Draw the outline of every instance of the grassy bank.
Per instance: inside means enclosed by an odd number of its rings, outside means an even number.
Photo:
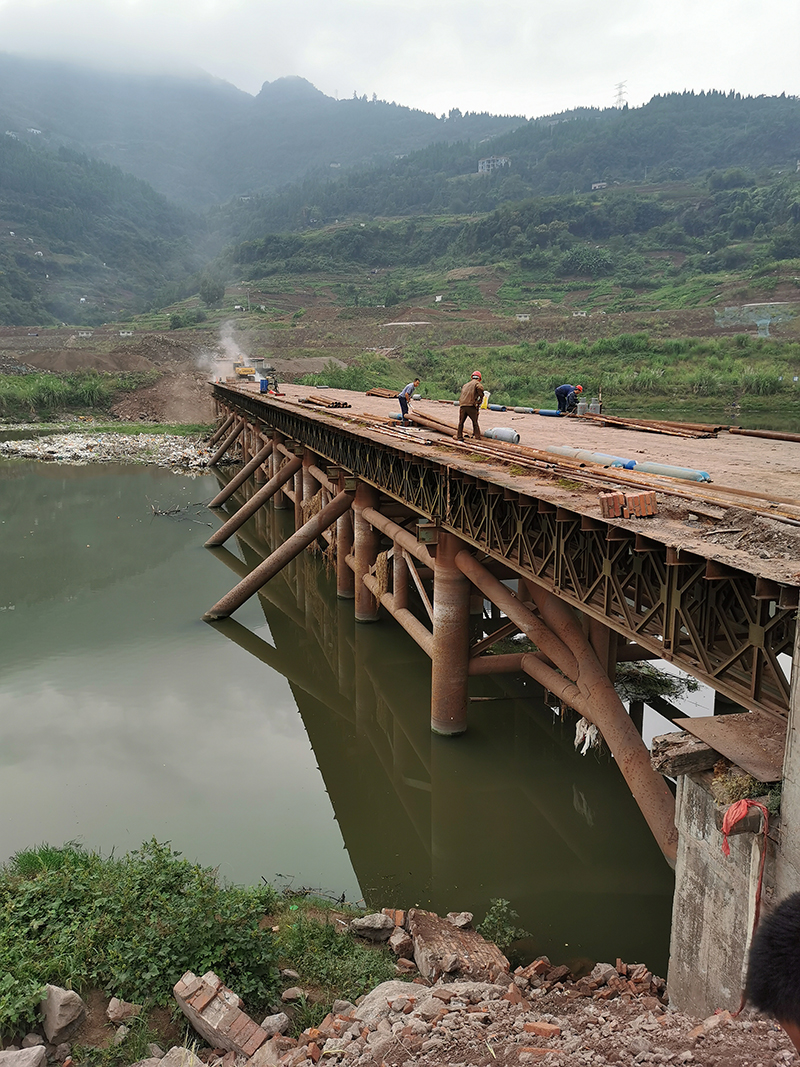
[[[159,377],[158,372],[122,373],[101,373],[90,369],[68,374],[41,373],[0,375],[0,418],[21,420],[33,418],[42,419],[50,418],[56,413],[70,412],[81,413],[108,412],[115,399],[122,394],[153,384]]]
[[[485,387],[492,392],[492,403],[542,407],[554,407],[553,390],[564,382],[583,385],[587,397],[601,395],[607,406],[615,404],[708,406],[739,405],[744,409],[749,402],[800,406],[800,345],[741,335],[712,339],[658,340],[644,332],[601,339],[592,344],[563,341],[490,346],[455,345],[445,349],[408,345],[402,362],[367,352],[345,369],[332,368],[304,379],[305,383],[362,390],[375,386],[400,387],[413,375],[422,378],[422,394],[437,399],[453,398],[476,367],[481,369]]]
[[[346,928],[334,922],[323,901],[287,897],[268,885],[249,887],[219,885],[215,871],[189,862],[168,846],[152,841],[122,858],[101,856],[70,843],[58,849],[47,845],[17,853],[0,871],[0,1040],[22,1034],[34,1024],[45,983],[71,987],[82,993],[94,989],[148,1006],[170,1004],[173,985],[187,969],[199,974],[212,969],[244,999],[247,1012],[259,1018],[267,1013],[281,987],[278,967],[289,967],[300,973],[300,985],[314,991],[313,1003],[301,1003],[294,1022],[301,1029],[325,1015],[334,997],[356,997],[394,974],[394,965],[386,951],[370,949],[339,932]]]

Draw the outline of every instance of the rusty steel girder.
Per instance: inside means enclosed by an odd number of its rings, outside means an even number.
[[[798,590],[784,585],[772,588],[755,574],[719,565],[617,526],[534,497],[526,497],[494,482],[468,476],[439,457],[423,457],[359,434],[355,429],[264,402],[217,385],[214,394],[224,405],[262,421],[447,529],[469,543],[650,652],[669,661],[746,708],[786,716],[789,705],[789,683],[778,658],[793,651]]]

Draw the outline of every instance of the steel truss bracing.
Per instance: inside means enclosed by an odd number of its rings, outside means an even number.
[[[746,708],[786,714],[789,706],[789,684],[778,657],[792,653],[797,607],[797,588],[763,581],[754,574],[725,567],[635,533],[536,498],[521,495],[491,481],[472,478],[437,458],[424,458],[362,436],[347,429],[217,387],[215,392],[224,405],[249,414],[394,498],[551,591],[588,616],[600,620],[626,638],[672,662]]]

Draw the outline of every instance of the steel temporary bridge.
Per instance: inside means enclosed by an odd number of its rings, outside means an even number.
[[[754,715],[751,733],[736,730],[733,753],[758,766],[758,735],[783,736],[790,703],[789,664],[794,645],[799,586],[760,571],[757,558],[747,570],[653,536],[642,521],[598,518],[597,495],[556,493],[552,476],[521,452],[518,460],[482,441],[481,456],[464,454],[445,444],[410,438],[389,426],[218,382],[212,387],[221,424],[211,441],[218,445],[212,464],[237,447],[243,468],[211,504],[218,508],[238,490],[245,500],[207,544],[219,545],[270,500],[278,507],[294,507],[296,532],[206,613],[209,620],[228,616],[308,544],[325,543],[336,568],[338,596],[354,600],[357,621],[373,621],[383,606],[432,658],[432,729],[454,735],[466,729],[469,675],[523,670],[599,727],[666,857],[674,860],[673,796],[662,778],[652,770],[646,749],[611,684],[620,659],[663,658]],[[478,594],[496,605],[499,625],[476,641],[469,634],[470,597]],[[529,636],[537,651],[511,655],[491,655],[491,644],[520,629]],[[592,484],[592,477],[575,467],[569,477]]]

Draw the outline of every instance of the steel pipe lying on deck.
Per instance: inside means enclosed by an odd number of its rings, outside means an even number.
[[[575,459],[585,463],[592,463],[604,466],[619,467],[626,469],[634,469],[637,465],[635,460],[569,446],[559,445],[548,445],[546,450],[555,454]]]
[[[213,547],[222,544],[234,533],[272,497],[285,483],[289,481],[302,466],[302,458],[298,456],[291,460],[243,505],[222,527],[205,542],[205,547]]]
[[[270,439],[256,454],[231,480],[208,505],[209,508],[221,507],[247,479],[271,454],[273,447],[273,443]]]
[[[284,542],[231,591],[204,614],[203,619],[208,620],[224,618],[230,615],[252,596],[288,563],[319,537],[323,530],[332,524],[352,506],[353,498],[351,493],[341,492],[332,501]]]

